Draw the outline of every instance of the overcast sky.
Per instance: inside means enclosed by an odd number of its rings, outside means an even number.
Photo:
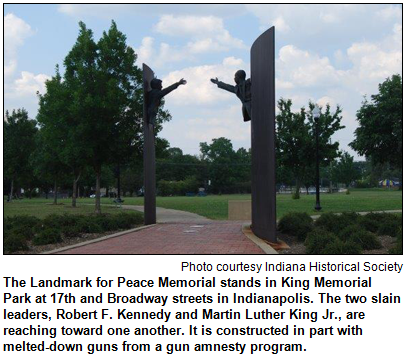
[[[352,141],[356,125],[355,114],[365,96],[377,93],[379,84],[388,77],[402,71],[402,7],[398,5],[167,5],[4,5],[4,77],[5,109],[26,108],[31,118],[35,118],[38,106],[36,91],[44,92],[44,81],[54,74],[55,64],[62,65],[64,58],[75,42],[78,34],[78,22],[83,21],[94,31],[95,41],[99,39],[103,31],[108,29],[113,18],[117,23],[119,30],[126,34],[128,45],[132,46],[138,55],[137,64],[147,63],[163,81],[163,85],[167,86],[183,77],[189,82],[166,97],[166,107],[172,114],[172,121],[165,124],[160,136],[167,139],[173,147],[180,147],[185,153],[198,154],[200,142],[223,136],[231,139],[235,148],[250,148],[250,123],[243,123],[240,101],[230,93],[219,89],[208,80],[213,77],[232,84],[235,70],[244,69],[249,76],[250,48],[254,40],[271,25],[276,27],[276,98],[291,98],[295,109],[306,106],[310,99],[322,105],[329,103],[333,106],[340,105],[343,109],[343,124],[347,127],[334,135],[343,150],[349,150],[348,143]]]

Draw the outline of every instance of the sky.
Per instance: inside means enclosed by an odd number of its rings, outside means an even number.
[[[127,36],[127,43],[138,54],[137,65],[141,67],[143,62],[152,68],[165,87],[184,77],[188,83],[167,96],[165,106],[172,115],[172,120],[165,124],[159,136],[168,140],[172,147],[178,147],[188,154],[199,154],[199,142],[211,142],[213,138],[225,137],[231,139],[234,149],[250,147],[250,124],[243,122],[240,101],[233,94],[223,91],[210,82],[210,78],[218,77],[222,81],[233,84],[234,72],[243,68],[250,77],[250,46],[260,34],[271,26],[276,28],[276,98],[292,99],[294,109],[298,110],[312,101],[324,106],[328,103],[334,108],[339,104],[343,111],[342,123],[346,128],[336,133],[333,139],[339,141],[341,150],[349,151],[357,159],[361,159],[347,146],[354,138],[353,133],[357,126],[356,113],[365,97],[377,93],[379,84],[392,75],[402,71],[402,5],[380,4],[338,5],[270,4],[249,5],[239,4],[210,5],[128,4],[63,4],[13,4],[4,6],[4,110],[25,107],[31,119],[36,117],[38,106],[37,91],[44,93],[44,84],[55,72],[55,66],[59,64],[63,73],[63,60],[75,42],[79,31],[78,21],[83,21],[93,31],[96,42],[111,25],[111,20],[116,21],[119,30]]]

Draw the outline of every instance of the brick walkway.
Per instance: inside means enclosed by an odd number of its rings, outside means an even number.
[[[59,254],[264,254],[264,251],[255,244],[242,233],[242,222],[215,221],[206,223],[158,224],[152,227],[113,238],[83,246],[59,252]]]

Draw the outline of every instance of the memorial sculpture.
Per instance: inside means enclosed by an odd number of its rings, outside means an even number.
[[[163,89],[162,85],[162,81],[154,76],[154,72],[145,64],[143,64],[143,87],[144,91],[143,114],[144,138],[144,153],[143,157],[144,161],[144,221],[145,225],[156,224],[156,175],[155,170],[156,166],[155,151],[155,138],[154,127],[157,114],[162,98],[177,88],[181,85],[185,85],[186,81],[183,79]]]
[[[235,74],[234,81],[235,79],[236,86],[235,86],[219,81],[218,78],[212,79],[210,80],[220,88],[235,94],[241,101],[243,106],[242,109],[243,117],[245,122],[251,120],[251,80],[249,79],[246,80],[246,74],[244,70],[238,70]]]
[[[216,78],[210,80],[220,88],[233,93],[241,100],[244,121],[251,121],[251,138],[252,160],[251,170],[252,176],[252,230],[255,235],[276,244],[276,170],[275,147],[275,28],[272,27],[259,36],[251,48],[251,79],[246,79],[246,73],[242,70],[237,71],[235,75],[236,86],[230,85],[220,81]],[[157,111],[163,97],[181,85],[187,83],[183,79],[163,90],[161,80],[155,79],[153,71],[143,63],[144,101],[144,221],[146,225],[156,223],[156,207],[155,148],[154,125]]]
[[[220,81],[216,78],[210,80],[220,88],[236,94],[243,104],[243,113],[244,121],[251,120],[252,180],[252,223],[251,228],[255,235],[276,244],[276,171],[275,148],[275,28],[272,27],[259,36],[251,48],[251,79],[245,79],[247,74],[242,70],[237,71],[235,75],[236,87]]]
[[[183,78],[179,81],[163,89],[161,80],[157,78],[153,78],[150,83],[151,89],[147,94],[147,116],[149,124],[155,124],[155,121],[158,109],[161,104],[162,98],[174,90],[178,88],[179,85],[185,85],[187,82]]]

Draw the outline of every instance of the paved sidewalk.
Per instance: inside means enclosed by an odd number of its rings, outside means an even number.
[[[157,218],[157,222],[160,223],[204,223],[213,222],[212,220],[194,213],[177,210],[171,209],[167,209],[160,207],[156,207]],[[128,205],[122,205],[122,208],[144,212],[144,206]]]
[[[209,221],[205,223],[176,223],[158,224],[154,226],[127,234],[82,246],[61,251],[57,254],[266,254],[262,249],[244,235],[242,231],[242,222],[218,221]]]

